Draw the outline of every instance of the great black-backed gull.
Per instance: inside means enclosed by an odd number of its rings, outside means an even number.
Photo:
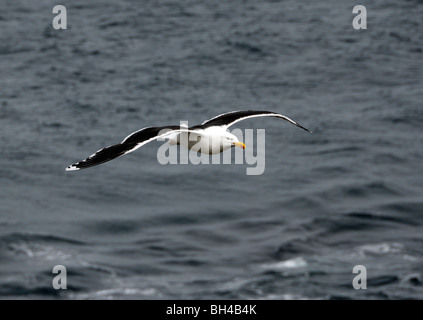
[[[201,125],[197,125],[192,127],[174,126],[146,127],[132,133],[125,138],[121,143],[109,146],[99,150],[84,160],[69,166],[64,170],[71,171],[83,169],[97,165],[111,160],[131,152],[152,141],[161,138],[168,138],[170,143],[183,145],[190,150],[208,154],[216,154],[235,146],[245,149],[245,144],[239,141],[236,136],[227,131],[230,126],[242,120],[258,117],[274,117],[283,119],[298,127],[310,132],[309,130],[284,115],[268,111],[258,111],[249,110],[245,111],[234,111],[222,114],[205,121]]]

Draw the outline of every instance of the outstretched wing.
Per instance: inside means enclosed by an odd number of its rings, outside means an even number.
[[[119,144],[109,146],[99,150],[84,160],[81,161],[69,166],[64,170],[71,171],[83,169],[101,164],[131,152],[152,141],[168,135],[174,132],[183,131],[188,129],[178,126],[165,126],[161,127],[147,127],[139,130],[129,135]]]
[[[289,122],[292,124],[309,132],[311,131],[300,125],[300,124],[285,116],[284,115],[269,111],[261,111],[248,110],[244,111],[234,111],[222,114],[208,120],[202,123],[201,127],[219,126],[223,126],[227,128],[239,121],[251,118],[258,117],[271,117],[280,118]]]

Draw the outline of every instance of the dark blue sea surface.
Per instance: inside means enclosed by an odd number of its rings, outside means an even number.
[[[66,0],[68,29],[53,30],[53,0],[2,0],[0,10],[0,299],[423,299],[423,1],[376,0],[367,3],[367,30],[353,29],[352,1],[144,1]],[[177,124],[186,119],[191,126],[224,112],[240,109],[270,110],[287,115],[313,131],[312,135],[278,119],[263,118],[236,123],[236,128],[266,129],[266,161],[263,175],[246,175],[248,164],[216,165],[161,165],[157,160],[157,150],[164,142],[152,142],[133,153],[93,168],[75,172],[64,172],[65,167],[83,159],[102,147],[120,142],[126,135],[145,126]],[[52,285],[54,265],[64,265],[67,270],[67,290],[55,290]],[[367,290],[355,290],[352,285],[356,264],[367,268]]]

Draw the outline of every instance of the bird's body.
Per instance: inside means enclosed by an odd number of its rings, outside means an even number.
[[[146,127],[135,132],[127,136],[121,143],[101,149],[84,160],[67,167],[65,171],[71,171],[83,169],[97,165],[134,151],[149,142],[161,138],[168,138],[170,144],[176,144],[184,146],[192,151],[208,154],[217,154],[235,146],[245,149],[245,144],[239,141],[236,136],[227,131],[228,127],[239,121],[250,118],[263,117],[271,117],[280,118],[293,124],[309,132],[310,131],[291,119],[283,115],[268,111],[235,111],[219,115],[202,123],[203,124],[192,127],[174,126],[150,127]]]
[[[238,144],[240,147],[244,147],[239,142],[236,136],[230,133],[220,126],[212,126],[204,129],[196,129],[195,131],[187,132],[179,132],[169,137],[169,143],[172,145],[181,145],[192,151],[207,154],[218,154]]]

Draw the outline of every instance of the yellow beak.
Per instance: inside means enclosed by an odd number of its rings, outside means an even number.
[[[234,145],[243,149],[245,149],[245,147],[246,147],[244,143],[240,142],[235,142]]]

